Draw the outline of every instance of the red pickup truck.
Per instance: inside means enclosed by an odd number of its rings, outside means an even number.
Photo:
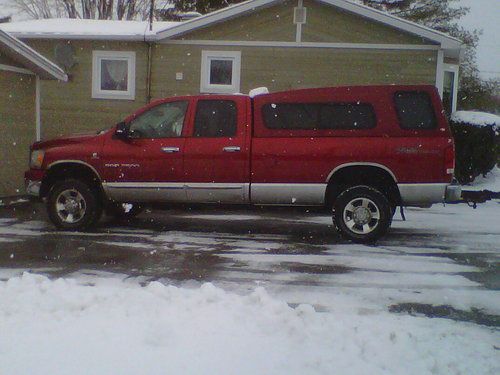
[[[356,242],[369,242],[377,239],[387,231],[397,206],[427,206],[447,200],[459,200],[460,188],[451,184],[454,171],[454,145],[436,88],[429,86],[361,86],[308,89],[258,95],[254,97],[243,95],[203,95],[167,98],[158,100],[139,110],[109,130],[95,135],[75,136],[34,143],[31,148],[30,168],[25,175],[28,192],[46,200],[49,217],[56,227],[65,230],[80,230],[96,224],[104,210],[124,215],[137,213],[141,204],[158,202],[298,206],[323,206],[331,211],[335,227],[345,237]]]

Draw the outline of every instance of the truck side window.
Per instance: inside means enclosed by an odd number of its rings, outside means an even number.
[[[162,103],[146,111],[130,122],[130,133],[133,138],[160,138],[179,137],[181,136],[185,117],[188,106],[188,101],[178,101],[176,102]]]
[[[414,130],[423,129],[435,129],[437,126],[437,122],[430,97],[427,92],[418,92],[397,92],[394,97],[396,109],[401,128]]]
[[[198,101],[194,126],[194,137],[231,137],[236,135],[237,127],[237,108],[234,101],[226,100],[202,100]]]
[[[266,127],[270,129],[309,130],[331,130],[368,129],[376,126],[376,120],[373,108],[370,104],[352,103],[273,103],[264,105],[262,109],[264,119]]]

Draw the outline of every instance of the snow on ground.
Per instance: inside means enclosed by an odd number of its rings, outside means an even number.
[[[273,298],[262,288],[257,288],[249,295],[241,296],[223,291],[209,283],[193,289],[173,287],[154,282],[144,287],[122,281],[103,279],[94,280],[95,285],[84,285],[75,280],[50,280],[45,277],[26,273],[0,284],[0,372],[7,374],[138,374],[296,374],[497,374],[498,368],[497,338],[489,330],[469,324],[437,319],[430,319],[361,310],[354,314],[343,311],[344,300],[339,296],[335,297],[338,310],[330,313],[318,313],[308,304],[292,308],[284,302]]]
[[[480,176],[476,177],[476,178],[471,185],[464,185],[462,190],[487,190],[495,192],[500,192],[500,168],[497,166],[484,177]]]
[[[93,233],[60,233],[43,220],[0,218],[0,254],[15,255],[11,268],[0,268],[0,374],[184,374],[468,374],[496,374],[500,372],[498,348],[500,332],[495,324],[481,325],[462,319],[427,318],[422,315],[390,312],[388,307],[407,303],[452,307],[468,314],[500,315],[499,291],[487,283],[499,258],[499,201],[490,201],[473,210],[465,205],[436,205],[429,209],[406,209],[406,223],[396,216],[391,232],[375,246],[348,244],[332,237],[319,242],[315,237],[323,231],[331,231],[331,218],[317,213],[288,215],[250,211],[208,214],[204,211],[173,211],[165,214],[166,222],[159,221],[160,232],[141,226],[141,221],[128,227],[112,226]],[[214,262],[206,264],[209,276],[172,279],[168,269],[200,267],[204,254]],[[139,255],[152,263],[128,265],[117,271],[92,261],[102,251],[111,252],[97,259],[103,262]],[[34,263],[25,256],[39,242],[35,255],[47,254],[54,261]],[[286,228],[294,226],[292,231],[265,229],[270,224]],[[159,213],[154,212],[143,222],[158,221]],[[148,267],[161,270],[153,277],[147,273]],[[56,261],[59,257],[68,258],[68,264]],[[66,276],[48,279],[43,274]],[[81,259],[84,264],[79,268],[74,264]],[[137,267],[141,272],[132,272],[131,267]]]
[[[500,128],[500,116],[494,114],[482,112],[474,111],[456,111],[451,115],[451,120],[455,122],[460,123],[470,124],[476,126],[493,126],[496,128]]]

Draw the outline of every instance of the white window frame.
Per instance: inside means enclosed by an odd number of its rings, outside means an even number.
[[[453,91],[452,96],[453,94],[452,109],[452,113],[456,111],[457,109],[458,92],[459,76],[459,65],[449,64],[443,64],[443,72],[450,72],[454,73]],[[443,78],[443,84],[442,91],[444,94],[444,80]]]
[[[214,51],[202,50],[201,75],[200,93],[211,93],[232,94],[240,92],[241,66],[241,51]],[[232,61],[232,76],[231,85],[210,84],[210,62],[213,60],[227,60]]]
[[[136,53],[131,51],[93,51],[92,70],[92,98],[101,99],[135,100],[135,81],[136,59]],[[128,62],[128,72],[127,91],[105,90],[101,90],[101,66],[102,68],[101,60],[119,60]]]

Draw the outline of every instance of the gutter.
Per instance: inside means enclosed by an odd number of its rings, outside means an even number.
[[[152,49],[153,43],[149,42],[146,42],[148,46],[147,61],[147,66],[146,87],[146,101],[148,105],[151,101],[152,97],[151,91],[152,93]]]

